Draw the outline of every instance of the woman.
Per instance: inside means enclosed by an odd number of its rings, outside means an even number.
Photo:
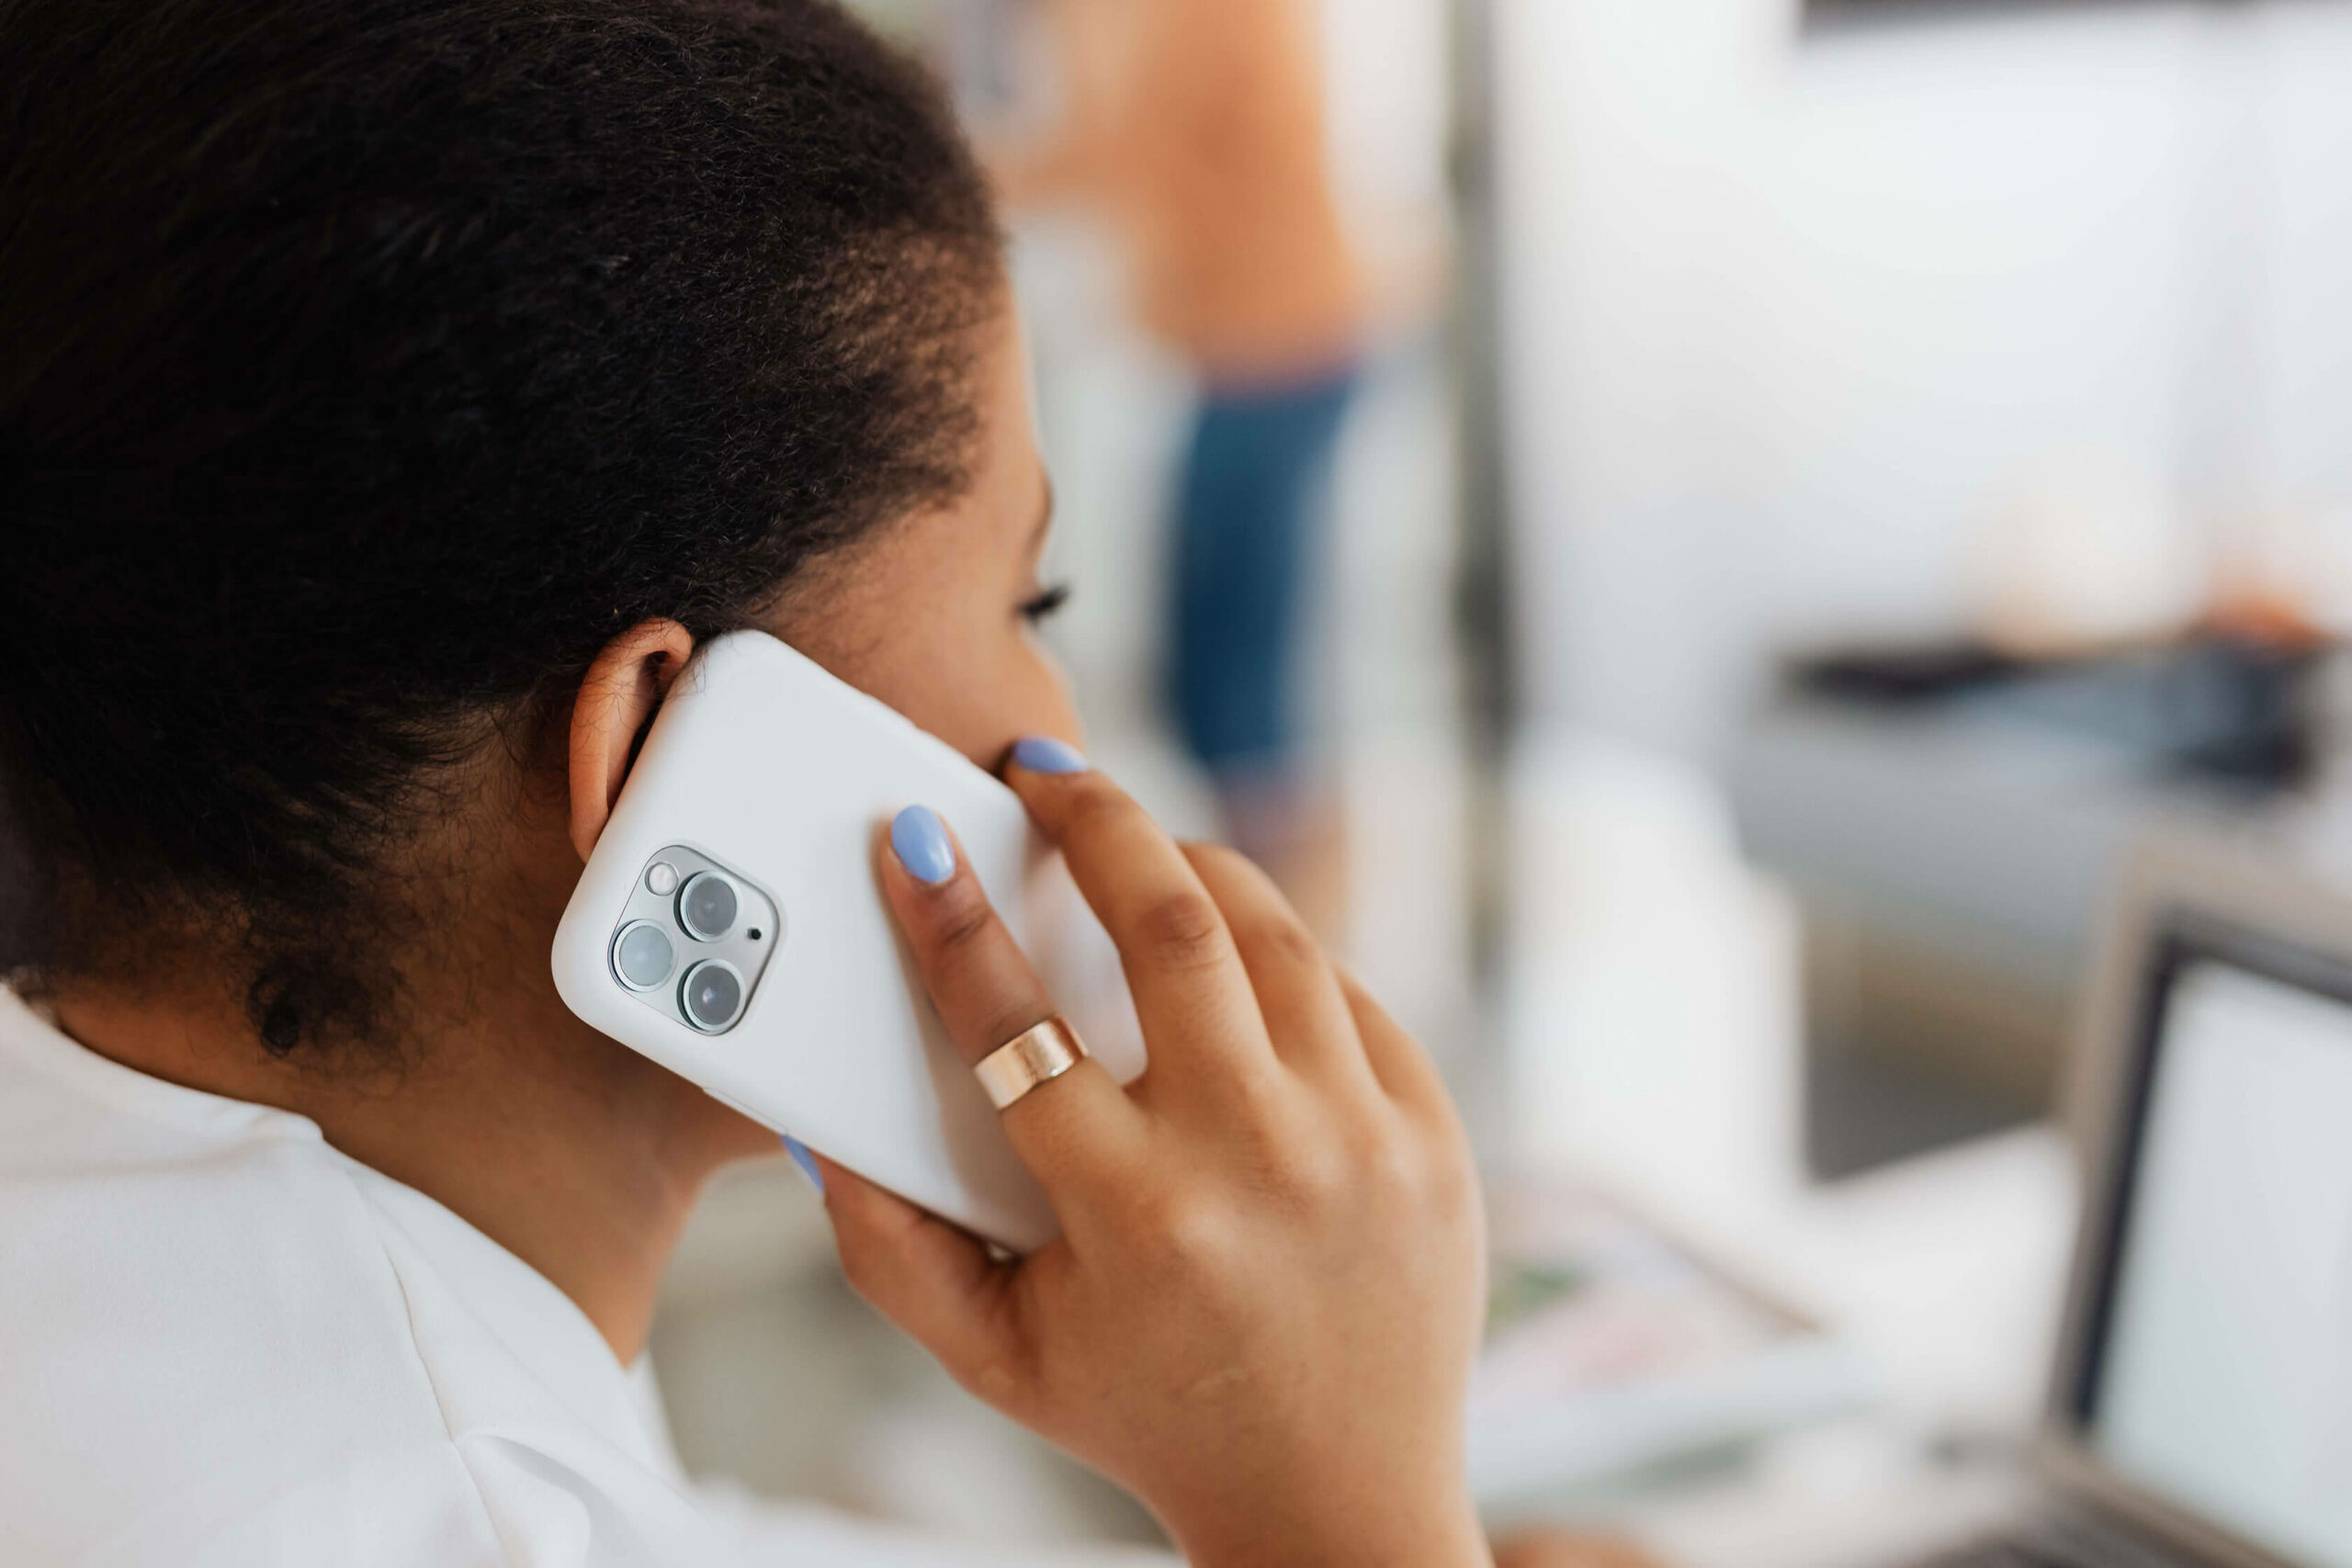
[[[1138,316],[1197,373],[1201,389],[1181,466],[1172,521],[1168,688],[1182,739],[1214,783],[1231,840],[1268,869],[1317,931],[1335,934],[1344,923],[1347,849],[1340,805],[1306,755],[1296,710],[1317,513],[1372,324],[1371,289],[1344,228],[1329,166],[1327,116],[1313,6],[1297,0],[1044,0],[1039,9],[1061,67],[1059,125],[1049,141],[1002,150],[994,161],[1000,186],[1015,204],[1085,203],[1111,220],[1131,256]]]
[[[1457,1439],[1481,1297],[1477,1203],[1459,1131],[1429,1066],[1237,859],[1170,843],[1069,746],[1077,725],[1029,626],[1057,597],[1036,579],[1046,502],[994,228],[978,177],[927,86],[822,0],[0,0],[0,773],[9,810],[12,995],[0,1002],[0,1553],[8,1563],[658,1563],[967,1562],[807,1515],[693,1498],[660,1431],[640,1356],[662,1268],[704,1179],[773,1137],[570,1016],[548,978],[551,932],[666,682],[703,637],[764,626],[989,766],[1001,766],[1121,942],[1156,1066],[1131,1096],[1087,1062],[1011,1105],[1005,1127],[1064,1216],[1067,1239],[1015,1264],[832,1166],[820,1178],[849,1277],[977,1393],[1134,1488],[1196,1562],[1483,1563]],[[884,884],[952,1032],[976,1056],[1053,1011],[933,817],[900,821]]]

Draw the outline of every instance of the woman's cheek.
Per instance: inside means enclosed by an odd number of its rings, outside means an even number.
[[[920,691],[902,682],[896,690],[873,692],[986,769],[997,766],[1013,742],[1028,735],[1049,735],[1077,743],[1083,733],[1062,671],[1025,626],[989,646],[978,637],[935,660]],[[990,647],[988,656],[973,656],[983,646]]]
[[[1081,744],[1085,730],[1065,670],[1034,633],[1023,633],[1021,663],[1026,673],[1016,684],[1023,689],[1022,723],[1012,739],[1027,735],[1046,735]]]

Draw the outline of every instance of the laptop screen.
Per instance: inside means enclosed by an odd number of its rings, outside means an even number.
[[[2092,1451],[2123,1479],[2232,1535],[2315,1568],[2352,1568],[2352,974],[2316,957],[2217,932],[2170,939],[2152,977],[2123,1166],[2099,1301],[2075,1412]]]

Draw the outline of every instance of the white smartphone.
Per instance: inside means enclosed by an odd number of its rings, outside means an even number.
[[[762,1122],[977,1235],[1020,1252],[1035,1249],[1058,1231],[1044,1196],[1004,1139],[996,1112],[942,1028],[879,891],[877,857],[889,819],[910,803],[933,807],[955,830],[968,863],[1018,941],[1032,923],[1032,905],[1058,872],[1012,791],[944,743],[767,634],[744,630],[710,640],[673,682],[558,929],[552,968],[560,997],[580,1018]],[[1114,1041],[1104,1064],[1125,1081],[1142,1071],[1139,1039]]]

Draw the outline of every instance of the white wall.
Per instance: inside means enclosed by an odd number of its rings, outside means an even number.
[[[2087,471],[2157,497],[2199,530],[2254,515],[2322,516],[2352,504],[2352,6],[2314,0],[2234,6],[2154,3],[1992,14],[1800,38],[1792,0],[1497,0],[1507,358],[1528,689],[1536,718],[1579,720],[1707,757],[1717,751],[1762,674],[1765,649],[1859,631],[1950,629],[1969,616],[1984,525],[2041,476]]]

